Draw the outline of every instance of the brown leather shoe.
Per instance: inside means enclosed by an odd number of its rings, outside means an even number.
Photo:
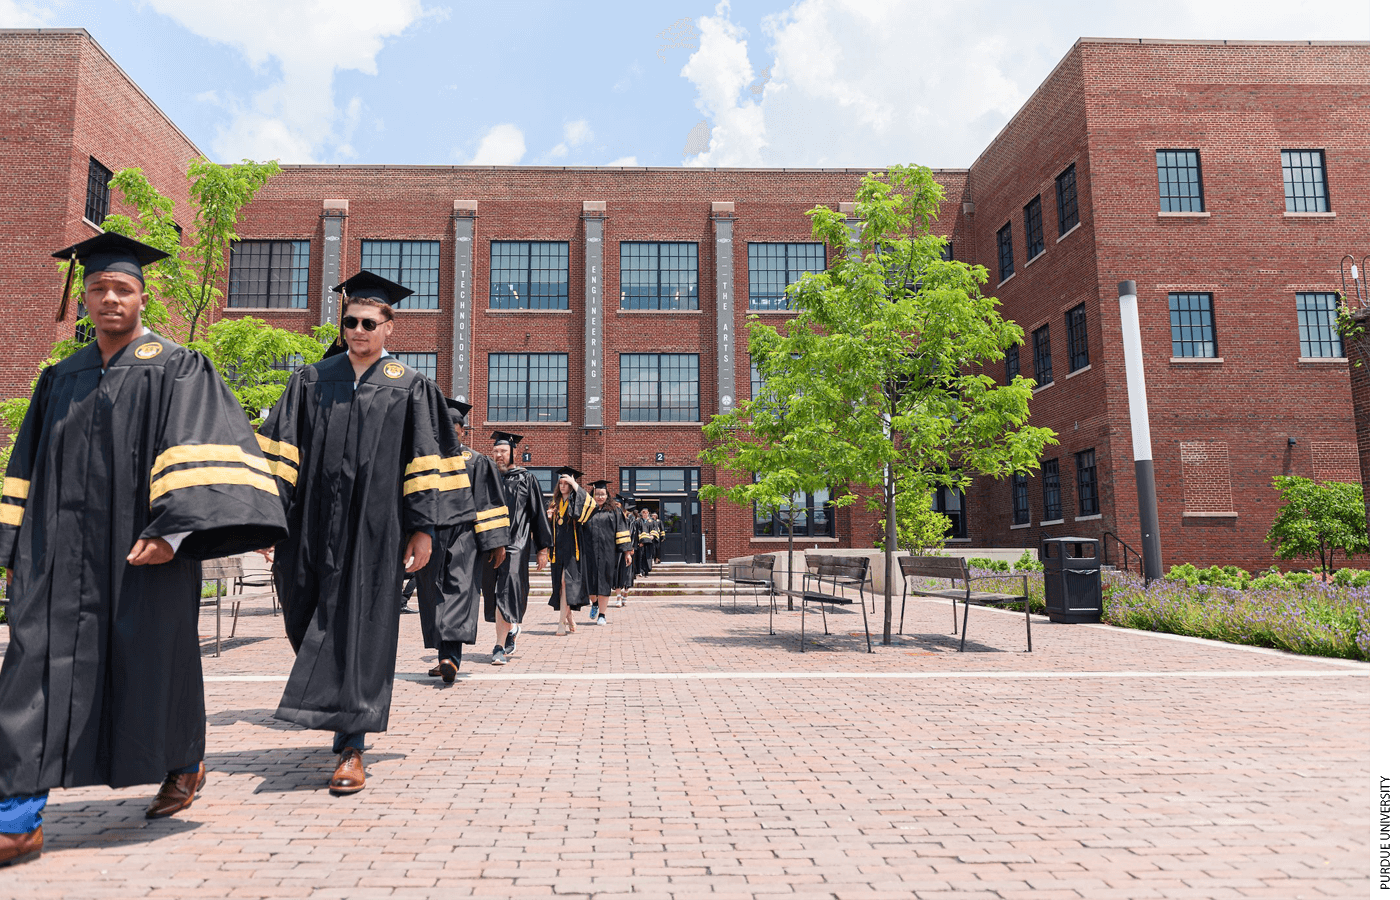
[[[181,774],[168,774],[146,812],[146,818],[156,818],[167,817],[190,806],[194,801],[197,794],[206,783],[206,765],[201,761],[197,772]]]
[[[440,675],[444,683],[449,685],[454,682],[458,671],[457,665],[450,660],[442,660],[439,664]]]
[[[428,670],[428,676],[434,678],[441,677],[442,673],[441,663],[438,665]]]
[[[15,834],[0,834],[0,868],[31,861],[41,855],[43,843],[42,825],[30,832]]]
[[[334,794],[348,794],[357,792],[365,788],[365,772],[362,759],[362,751],[350,747],[341,752],[338,764],[330,782],[330,791]]]

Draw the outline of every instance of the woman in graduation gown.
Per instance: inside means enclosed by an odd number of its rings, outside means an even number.
[[[576,631],[572,612],[589,604],[585,571],[589,560],[582,552],[582,528],[596,512],[595,500],[580,489],[577,479],[583,473],[570,467],[562,467],[554,492],[550,522],[553,535],[553,545],[550,558],[551,564],[552,590],[549,605],[560,612],[557,634],[562,635]]]
[[[631,552],[631,535],[619,504],[610,497],[607,479],[592,482],[592,498],[597,508],[581,529],[583,554],[588,558],[584,570],[588,593],[594,608],[590,615],[600,625],[606,625],[607,602],[613,590],[624,555],[629,559]]]

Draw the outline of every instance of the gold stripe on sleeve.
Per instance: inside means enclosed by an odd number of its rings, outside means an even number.
[[[495,518],[499,516],[503,516],[508,517],[509,513],[508,507],[503,505],[478,512],[478,521]]]
[[[615,537],[620,538],[630,538],[630,531],[619,531],[615,533]]]
[[[463,470],[466,467],[467,461],[463,456],[450,456],[441,458],[440,470],[444,473]]]
[[[264,474],[271,474],[267,460],[248,453],[236,445],[202,444],[204,445],[179,445],[168,449],[156,458],[151,474],[153,478],[170,466],[186,463],[219,462],[240,462],[252,469]]]
[[[586,494],[583,498],[582,509],[578,521],[581,524],[587,522],[596,509],[596,504],[591,495]]]
[[[440,481],[437,488],[441,491],[445,491],[471,488],[471,482],[468,474],[463,473],[455,475],[449,475],[440,476]]]
[[[615,541],[615,545],[622,545],[629,542],[629,539],[624,537],[618,537]]]
[[[300,459],[299,451],[295,444],[275,441],[257,433],[256,437],[259,444],[265,453],[281,457],[299,465]]]
[[[0,524],[9,525],[19,527],[23,519],[25,507],[23,506],[8,504],[0,504]]]
[[[279,477],[294,487],[298,478],[298,470],[294,465],[280,460],[273,460],[270,464],[271,474]]]
[[[3,496],[23,500],[27,499],[30,489],[30,481],[13,477],[4,477]]]
[[[475,527],[475,533],[482,533],[499,528],[506,527],[510,524],[505,520],[491,520],[493,521],[479,522]]]
[[[406,466],[405,475],[412,475],[416,473],[432,470],[437,470],[441,468],[443,463],[443,458],[437,455],[428,455],[415,458]]]
[[[276,495],[279,493],[274,481],[269,477],[240,468],[224,467],[203,467],[177,471],[164,476],[154,481],[151,486],[150,500],[154,501],[165,494],[178,489],[198,486],[241,485],[253,487]]]
[[[408,479],[404,482],[403,495],[407,496],[414,493],[438,488],[441,476],[435,472]]]

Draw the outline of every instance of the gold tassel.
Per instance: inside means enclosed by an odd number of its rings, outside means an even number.
[[[76,260],[76,253],[72,253],[69,260],[64,288],[59,308],[55,319],[55,323],[62,323],[66,318],[72,285],[74,280]]]

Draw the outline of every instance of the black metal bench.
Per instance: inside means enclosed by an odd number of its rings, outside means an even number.
[[[721,576],[720,600],[722,604],[724,582],[728,582],[731,587],[731,597],[737,607],[737,586],[744,585],[752,589],[756,607],[759,602],[760,591],[771,596],[774,586],[774,570],[776,559],[772,554],[760,554],[752,557],[745,561],[731,561]]]
[[[874,652],[871,643],[864,591],[869,575],[869,558],[861,556],[842,556],[806,554],[806,569],[801,590],[774,589],[770,603],[774,603],[778,594],[802,599],[802,622],[800,648],[805,653],[805,619],[808,603],[818,603],[822,613],[824,633],[830,635],[826,617],[826,604],[847,605],[858,602],[862,611],[868,652]],[[853,587],[858,591],[854,599],[845,592]]]
[[[959,648],[960,652],[965,648],[969,606],[973,601],[981,604],[1024,601],[1026,622],[1027,652],[1031,652],[1030,602],[1027,575],[1021,574],[1023,590],[1021,595],[975,591],[971,590],[971,582],[1000,576],[971,576],[965,559],[958,557],[921,557],[908,556],[898,558],[904,583],[902,595],[899,634],[903,633],[905,607],[914,577],[935,578],[948,578],[952,586],[945,590],[913,590],[914,595],[953,599],[953,633],[958,634],[956,603],[961,599],[964,603],[963,627]]]

